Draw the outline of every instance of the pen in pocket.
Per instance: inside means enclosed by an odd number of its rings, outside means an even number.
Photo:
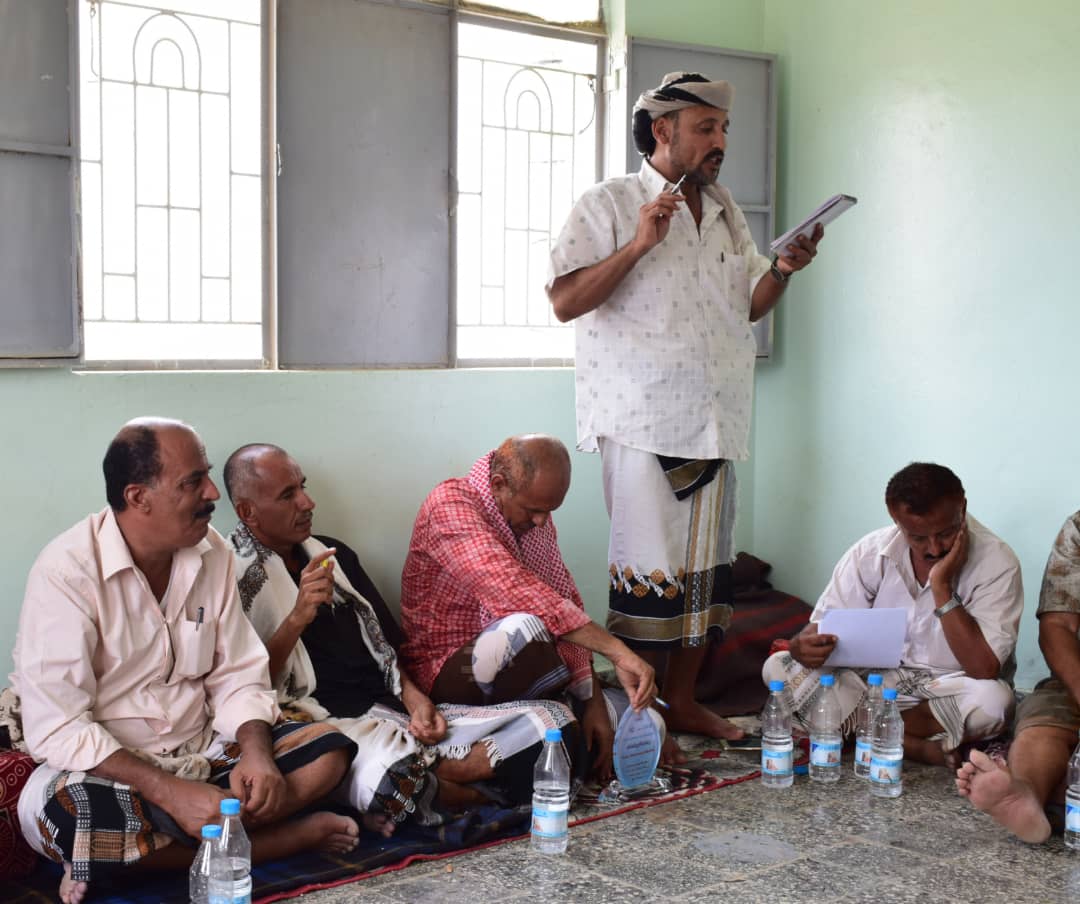
[[[203,622],[204,616],[204,607],[200,606],[197,610],[197,616],[196,620],[195,629],[197,631]]]

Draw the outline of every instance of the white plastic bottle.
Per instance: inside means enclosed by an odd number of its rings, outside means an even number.
[[[213,865],[216,859],[212,859],[208,894],[209,904],[250,904],[252,885],[250,873],[251,869],[251,846],[240,819],[241,802],[233,797],[222,800],[220,806],[223,822],[217,849],[220,855],[216,862],[224,861],[225,867],[216,874]]]
[[[793,781],[793,746],[791,728],[791,715],[783,699],[785,682],[778,680],[769,681],[770,694],[762,713],[761,783],[766,787],[783,788],[791,787]]]
[[[1066,814],[1064,838],[1065,846],[1072,850],[1080,850],[1080,744],[1079,742],[1071,757],[1068,765],[1066,799]]]
[[[217,825],[207,825],[202,828],[201,833],[202,840],[195,858],[189,871],[189,899],[192,904],[208,904],[208,890],[210,859],[213,849],[217,844],[221,834],[221,827]]]
[[[902,792],[902,772],[904,725],[896,703],[897,691],[890,688],[883,691],[883,705],[874,723],[870,770],[870,790],[875,796],[892,798],[900,796]]]
[[[854,771],[857,776],[865,777],[869,775],[872,741],[873,724],[882,704],[882,675],[873,672],[867,677],[868,690],[857,711],[857,720]]]
[[[568,828],[570,773],[570,765],[562,741],[561,731],[555,727],[546,730],[544,746],[534,768],[534,786],[532,812],[531,847],[534,851],[546,854],[560,854],[566,851],[568,843]]]
[[[821,675],[819,688],[815,698],[810,720],[810,752],[809,775],[812,780],[829,783],[839,781],[841,765],[841,711],[834,687],[835,681],[833,674]]]

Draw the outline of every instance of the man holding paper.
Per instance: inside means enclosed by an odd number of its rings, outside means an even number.
[[[791,640],[789,651],[771,655],[763,669],[764,680],[785,679],[791,688],[798,722],[808,723],[820,669],[834,672],[843,713],[845,734],[852,732],[856,709],[866,691],[864,676],[872,670],[884,672],[886,686],[896,687],[905,725],[905,757],[935,764],[955,764],[959,745],[996,734],[1005,727],[1015,702],[1011,682],[1023,595],[1019,562],[1011,548],[968,514],[963,486],[952,470],[936,464],[912,463],[893,476],[886,489],[886,504],[894,524],[866,535],[845,553],[815,608],[809,625]],[[861,661],[862,668],[835,668],[829,663],[835,650],[868,646],[863,638],[823,633],[819,625],[831,610],[904,609],[906,626],[897,668],[894,662]]]
[[[608,631],[645,656],[669,654],[663,686],[669,728],[732,739],[742,732],[693,700],[693,689],[711,631],[723,630],[730,618],[732,542],[735,511],[734,460],[747,458],[756,344],[750,327],[777,303],[792,274],[810,264],[823,233],[821,226],[785,245],[773,262],[759,253],[743,215],[727,189],[716,183],[724,156],[733,92],[731,84],[690,73],[671,73],[658,88],[644,92],[634,106],[633,137],[644,160],[639,172],[595,185],[578,200],[552,251],[548,293],[559,321],[577,321],[576,358],[578,449],[601,453],[606,503],[610,514]]]

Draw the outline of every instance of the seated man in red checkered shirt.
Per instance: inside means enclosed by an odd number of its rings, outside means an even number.
[[[566,690],[578,701],[584,739],[593,756],[594,770],[601,779],[609,773],[613,729],[610,714],[592,667],[592,650],[605,655],[612,663],[633,707],[647,707],[656,695],[653,667],[585,615],[581,597],[560,555],[551,513],[561,505],[570,485],[571,462],[565,446],[552,436],[528,435],[507,439],[498,449],[479,458],[466,477],[447,480],[435,488],[419,510],[403,572],[401,612],[405,640],[400,654],[413,679],[437,703],[490,704],[527,699],[559,698]]]

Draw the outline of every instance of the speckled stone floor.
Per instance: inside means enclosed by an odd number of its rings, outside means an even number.
[[[698,901],[779,902],[873,902],[879,904],[962,902],[1025,904],[1080,900],[1080,855],[1065,850],[1059,836],[1037,848],[1016,842],[956,794],[949,772],[905,764],[905,793],[897,800],[873,799],[847,764],[840,783],[826,788],[800,776],[791,790],[771,790],[750,782],[574,828],[566,856],[548,857],[533,854],[524,840],[442,861],[414,865],[398,872],[302,897],[303,904],[332,904],[357,901],[483,904],[499,901],[593,902]]]

